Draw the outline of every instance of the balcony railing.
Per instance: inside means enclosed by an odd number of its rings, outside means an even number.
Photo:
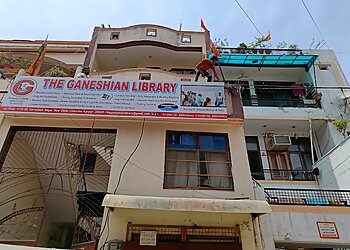
[[[310,108],[320,108],[320,97],[315,87],[309,84],[296,84],[272,82],[263,84],[254,82],[254,87],[256,94],[252,95],[249,84],[245,83],[241,83],[242,89],[242,100],[244,106],[252,106],[275,107],[296,107],[301,108],[305,107]]]
[[[265,197],[267,201],[271,204],[284,205],[297,205],[320,206],[350,206],[350,191],[340,190],[331,190],[309,189],[292,189],[270,188],[264,188],[265,192]]]
[[[259,48],[255,49],[247,48],[237,48],[225,47],[223,48],[219,48],[220,53],[225,54],[257,54],[276,55],[303,55],[303,54],[302,50],[298,49],[275,49]]]
[[[306,170],[290,170],[270,169],[263,169],[262,171],[258,172],[253,172],[251,173],[253,178],[257,180],[263,180],[268,179],[264,176],[268,176],[273,180],[280,180],[301,181],[314,181],[315,177],[312,171]]]

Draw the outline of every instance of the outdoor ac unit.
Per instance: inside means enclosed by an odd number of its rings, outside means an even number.
[[[268,137],[266,143],[267,150],[284,150],[288,149],[291,144],[291,141],[290,136],[280,135],[275,135]]]

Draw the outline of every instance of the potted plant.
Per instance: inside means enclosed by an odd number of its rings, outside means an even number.
[[[57,66],[55,66],[51,68],[45,73],[45,76],[50,77],[67,77],[68,75],[68,74],[64,72],[65,71]]]

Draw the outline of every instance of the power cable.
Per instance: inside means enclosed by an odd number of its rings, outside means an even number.
[[[118,177],[118,179],[116,187],[113,193],[114,194],[116,194],[118,188],[121,182],[122,175],[127,165],[132,157],[135,153],[139,147],[143,137],[144,132],[145,120],[147,119],[143,118],[143,120],[141,128],[141,132],[137,143],[134,149],[127,159],[122,167]],[[106,219],[102,230],[100,234],[101,235],[102,235],[106,226],[106,223],[110,224],[109,223],[109,215],[110,211],[108,209]],[[108,232],[103,245],[100,248],[100,250],[104,248],[104,247],[107,243],[109,235],[109,230],[108,228]],[[109,228],[109,226],[107,227]]]
[[[113,193],[113,194],[117,194],[116,193],[121,181],[121,179],[123,172],[124,171],[132,156],[134,155],[138,148],[140,144],[143,137],[144,131],[145,122],[145,118],[144,117],[142,124],[141,131],[138,142],[137,143],[134,149],[127,159],[122,167],[120,172],[119,175],[116,187]]]
[[[330,47],[326,41],[321,31],[316,22],[307,6],[304,1],[305,0],[301,0],[305,8],[313,22],[320,35],[324,42],[325,43],[319,48],[323,47],[324,44],[326,45],[329,50],[330,48]]]
[[[245,10],[241,4],[240,4],[238,0],[235,0],[235,1],[240,8],[252,24],[258,33],[264,38],[264,35],[262,33],[255,24],[254,22],[249,15]],[[273,47],[270,41],[267,42],[269,43],[271,47]]]

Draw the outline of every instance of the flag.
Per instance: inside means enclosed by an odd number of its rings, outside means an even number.
[[[206,31],[208,31],[208,30],[205,25],[203,20],[201,18],[201,28]]]
[[[210,45],[212,52],[215,56],[221,56],[221,54],[220,54],[212,40],[210,38]],[[201,18],[201,28],[206,31],[209,31],[205,25],[203,20]]]
[[[43,60],[45,56],[46,49],[47,43],[47,36],[44,42],[39,48],[39,53],[37,57],[33,62],[28,68],[26,72],[30,75],[35,76],[39,75],[40,70]]]
[[[271,40],[271,36],[270,31],[268,31],[268,35],[264,38],[263,37],[262,42],[266,42]]]
[[[215,56],[221,56],[220,52],[218,51],[215,45],[210,38],[210,44],[212,52]]]

